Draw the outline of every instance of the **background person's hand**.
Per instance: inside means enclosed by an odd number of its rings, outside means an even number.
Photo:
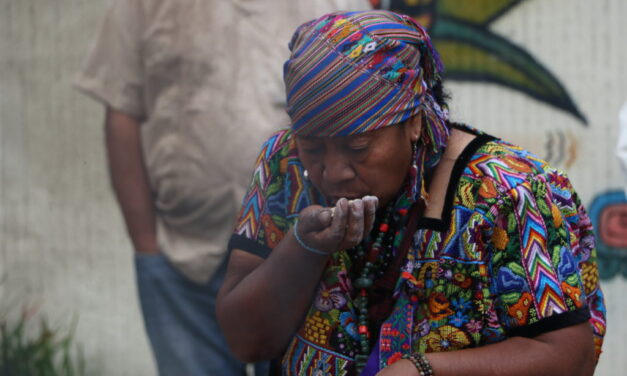
[[[359,244],[370,232],[374,223],[378,200],[375,196],[366,196],[362,198],[349,201],[345,198],[338,200],[334,208],[327,208],[316,205],[309,206],[300,213],[298,221],[298,236],[306,245],[320,251],[331,253],[340,250],[351,248]]]

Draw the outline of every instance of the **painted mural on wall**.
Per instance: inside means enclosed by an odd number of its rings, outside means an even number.
[[[590,216],[595,229],[597,244],[597,249],[599,258],[600,278],[607,279],[620,275],[627,278],[627,198],[624,191],[610,191],[598,195],[588,207]]]
[[[544,160],[555,166],[559,166],[569,170],[574,164],[577,159],[580,149],[579,140],[575,135],[575,133],[569,130],[550,129],[546,131],[544,138],[544,153],[542,156]]]
[[[523,0],[369,0],[375,8],[391,10],[412,16],[428,29],[433,41],[441,55],[446,68],[446,78],[452,80],[489,82],[501,85],[526,94],[535,99],[574,116],[580,120],[582,124],[586,124],[586,119],[564,87],[556,77],[526,50],[490,30],[490,24],[515,8]]]

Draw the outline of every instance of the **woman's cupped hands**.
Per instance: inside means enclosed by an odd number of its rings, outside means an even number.
[[[333,207],[324,207],[317,205],[312,205],[302,210],[298,219],[298,237],[307,246],[329,254],[337,251],[351,248],[359,244],[371,231],[375,220],[375,216],[378,205],[378,198],[374,196],[365,196],[361,198],[350,200],[341,197]]]

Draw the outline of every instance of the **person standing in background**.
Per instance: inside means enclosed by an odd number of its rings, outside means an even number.
[[[215,319],[215,298],[224,276],[226,247],[240,203],[246,189],[259,145],[273,131],[289,122],[285,114],[280,65],[289,54],[285,43],[293,28],[304,20],[338,9],[367,9],[367,0],[326,0],[310,1],[276,0],[255,1],[245,0],[220,1],[212,0],[112,0],[99,35],[75,83],[78,89],[102,103],[106,107],[105,125],[106,145],[111,181],[134,248],[139,296],[145,324],[160,375],[242,375],[246,366],[231,356]],[[257,374],[265,374],[263,365],[257,365]]]

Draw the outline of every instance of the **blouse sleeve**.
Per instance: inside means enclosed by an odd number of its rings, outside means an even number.
[[[580,206],[567,178],[561,172],[553,171],[534,176],[522,182],[505,192],[499,206],[493,235],[494,253],[490,262],[491,288],[500,322],[509,336],[533,337],[542,333],[581,323],[591,319],[590,304],[582,277],[582,270],[587,262],[595,263],[591,257],[594,247],[593,239],[582,234],[580,226],[583,214],[578,213]],[[595,273],[589,269],[585,273]]]
[[[595,349],[597,360],[600,354],[606,329],[606,310],[604,302],[604,297],[600,285],[594,234],[593,230],[593,226],[587,213],[579,198],[570,185],[570,181],[566,180],[564,189],[567,189],[573,193],[572,205],[565,208],[565,219],[575,235],[571,239],[573,253],[578,264],[587,304],[590,312],[590,317],[589,321],[593,330]]]
[[[240,249],[265,258],[282,239],[291,226],[287,201],[286,189],[289,182],[290,150],[293,143],[287,131],[280,131],[265,142],[256,162],[251,183],[245,196],[236,223],[234,232],[229,243],[229,249]]]

